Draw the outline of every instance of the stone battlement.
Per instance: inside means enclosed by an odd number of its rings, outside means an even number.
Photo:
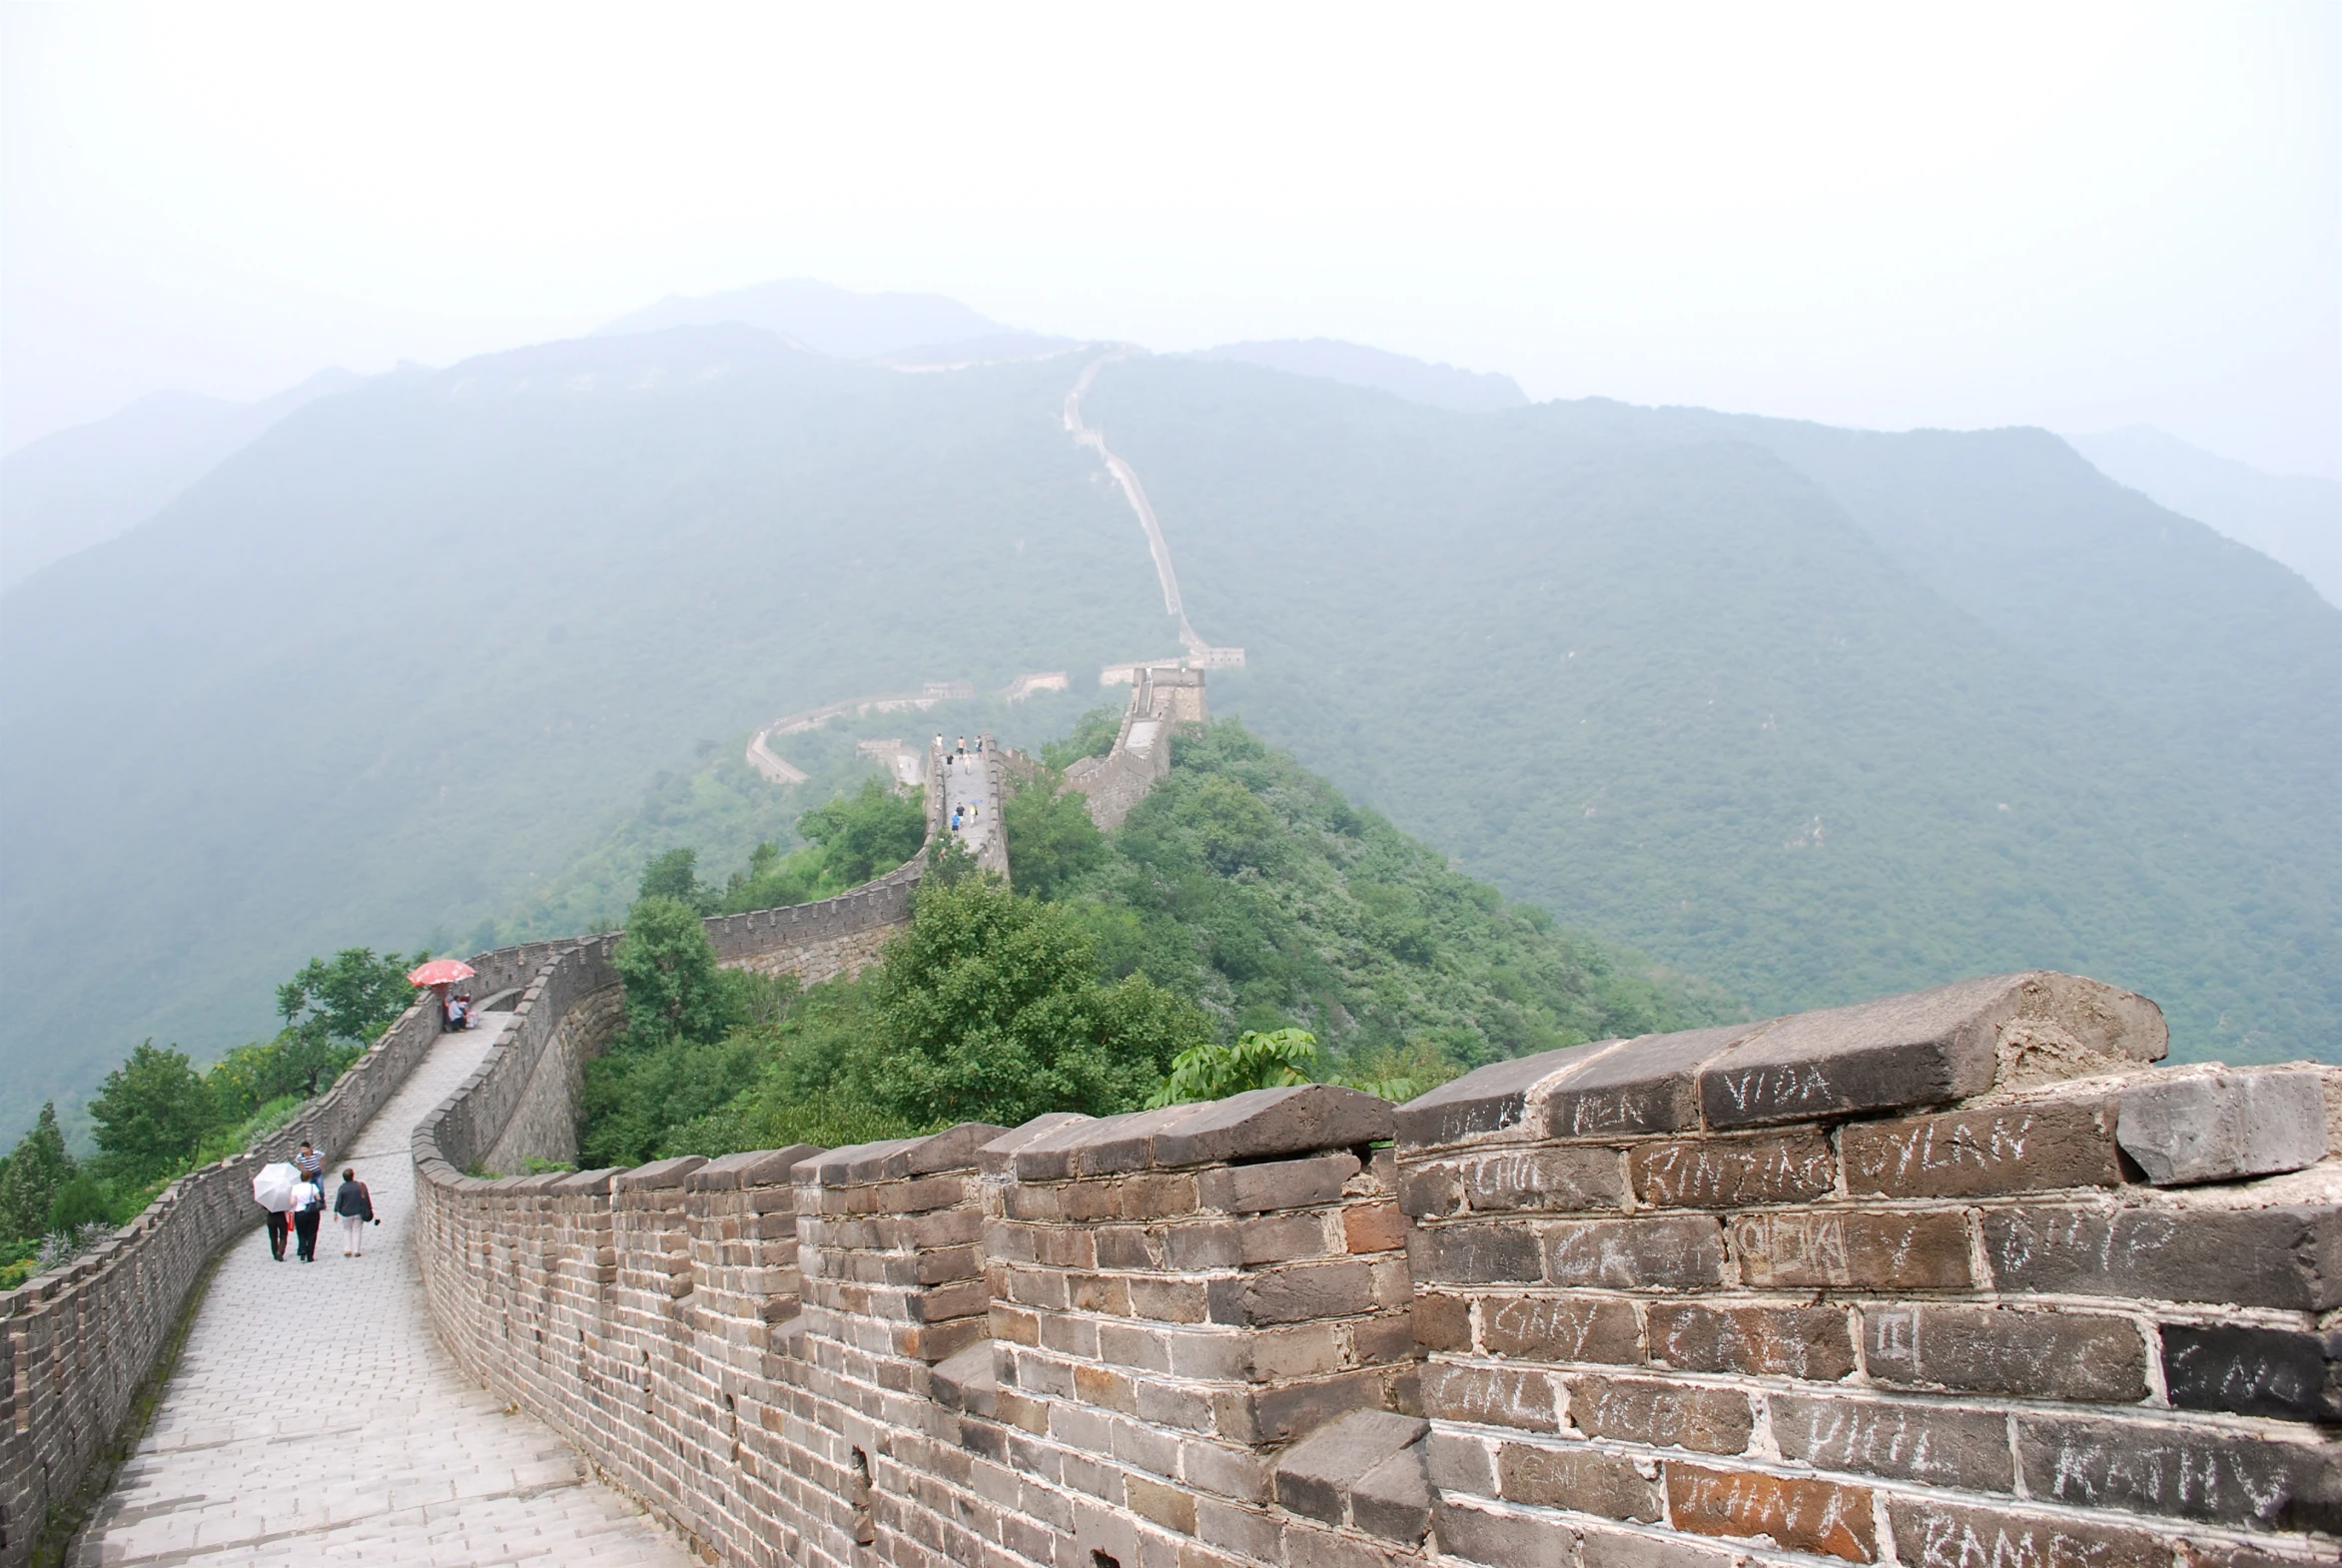
[[[1755,1025],[1592,1045],[1486,1068],[1404,1107],[1323,1085],[1099,1120],[1064,1115],[833,1152],[797,1150],[494,1182],[461,1176],[465,1150],[503,1135],[465,1103],[496,1098],[488,1071],[417,1132],[422,1269],[440,1334],[474,1376],[536,1413],[718,1560],[752,1564],[1354,1565],[2099,1564],[2205,1568],[2334,1561],[2341,1530],[2342,1167],[2342,1074],[2321,1068],[2159,1070],[2164,1027],[2152,1003],[2088,981],[2036,971]],[[516,1034],[551,1039],[562,999],[599,993],[591,949],[555,954],[531,987]]]

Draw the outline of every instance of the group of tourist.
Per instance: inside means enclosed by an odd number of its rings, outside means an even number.
[[[981,760],[983,746],[983,736],[977,738],[975,749],[971,753],[966,735],[959,736],[955,747],[947,749],[944,745],[944,739],[940,731],[935,738],[936,748],[943,753],[944,766],[948,769],[956,763],[966,765],[972,758]],[[957,836],[980,817],[981,801],[970,801],[954,806],[949,819],[949,831]]]
[[[289,1237],[299,1261],[313,1263],[324,1207],[323,1156],[305,1139],[292,1162],[301,1177],[292,1187],[287,1209],[267,1208],[267,1227],[270,1246],[274,1260],[285,1261]],[[362,1256],[363,1229],[370,1223],[379,1225],[368,1186],[357,1178],[354,1168],[345,1168],[334,1201],[334,1212],[343,1219],[346,1257]]]
[[[458,993],[446,997],[442,1003],[443,1031],[460,1031],[478,1027],[473,1001],[469,993]]]

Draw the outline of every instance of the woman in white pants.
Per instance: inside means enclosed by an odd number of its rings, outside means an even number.
[[[343,1179],[337,1194],[335,1209],[342,1220],[345,1232],[345,1256],[361,1256],[364,1226],[376,1222],[371,1200],[371,1193],[365,1184],[356,1179],[354,1169],[346,1168],[342,1174]]]

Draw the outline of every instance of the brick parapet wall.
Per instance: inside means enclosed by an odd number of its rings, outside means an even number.
[[[25,1562],[49,1509],[71,1496],[121,1422],[186,1305],[188,1293],[219,1249],[261,1222],[249,1185],[260,1166],[289,1158],[306,1136],[332,1161],[348,1150],[357,1133],[394,1095],[440,1034],[435,1007],[421,1004],[407,1011],[323,1095],[284,1129],[243,1154],[179,1177],[108,1241],[0,1297],[5,1363],[0,1369],[0,1566]],[[537,943],[497,950],[472,959],[483,993],[510,989],[538,971],[561,944]]]
[[[1322,1086],[1096,1122],[1070,1116],[823,1155],[801,1150],[496,1183],[426,1171],[422,1262],[440,1332],[475,1375],[549,1419],[609,1475],[726,1562],[1340,1568],[1883,1563],[2060,1568],[2251,1568],[2335,1560],[2342,1405],[2342,1171],[2328,1153],[2342,1102],[2330,1072],[2157,1070],[2162,1025],[2149,1004],[2072,978],[2030,974],[1764,1025],[1590,1046],[1482,1071],[1401,1109]]]

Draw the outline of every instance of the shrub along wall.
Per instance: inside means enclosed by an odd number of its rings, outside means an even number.
[[[799,1150],[490,1182],[462,1176],[463,1151],[499,1131],[454,1101],[416,1133],[420,1259],[435,1321],[467,1369],[551,1422],[615,1479],[725,1562],[1354,1568],[1430,1561],[1616,1568],[1848,1561],[1995,1568],[2241,1568],[2334,1561],[2341,1546],[2342,1163],[2330,1157],[2342,1088],[2321,1069],[2153,1071],[2164,1037],[2153,1005],[2091,982],[2036,972],[1751,1026],[1588,1046],[1485,1069],[1403,1108],[1321,1085],[1099,1121],[1066,1116],[827,1153]],[[583,952],[558,957],[525,1008],[596,992]]]

